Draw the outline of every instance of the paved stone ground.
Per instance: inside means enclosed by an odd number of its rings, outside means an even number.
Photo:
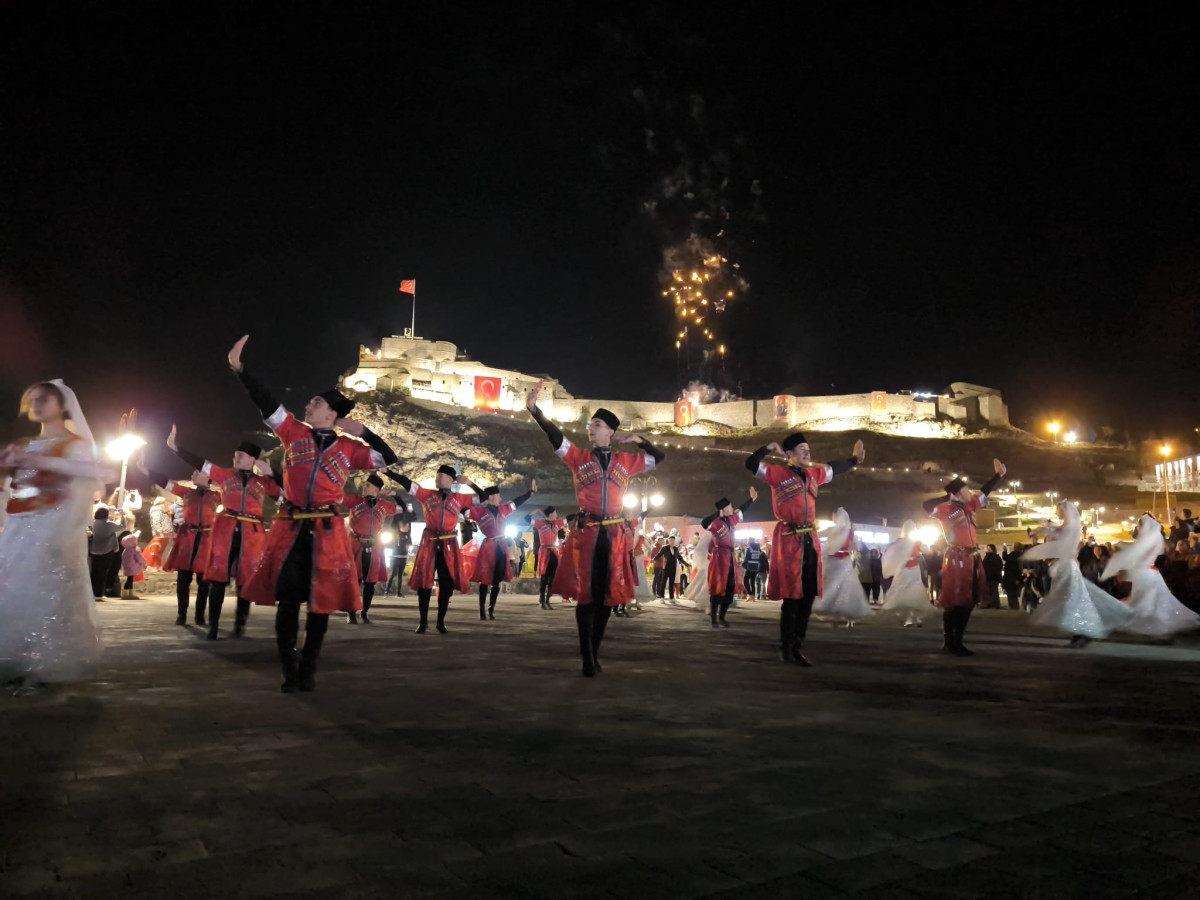
[[[0,894],[56,897],[844,897],[1200,897],[1200,726],[1193,716],[1200,679],[1200,649],[1106,644],[1072,652],[1057,638],[1032,635],[1019,612],[978,613],[968,637],[979,655],[970,661],[941,656],[933,628],[903,630],[891,619],[844,630],[814,623],[808,649],[816,667],[801,671],[772,661],[776,606],[762,603],[731,612],[733,629],[711,633],[701,613],[659,608],[610,624],[602,677],[580,678],[570,610],[541,611],[531,596],[502,596],[498,620],[481,624],[469,597],[452,603],[449,635],[413,635],[413,601],[381,603],[375,627],[332,623],[316,694],[280,695],[269,611],[255,609],[248,639],[205,643],[196,628],[175,628],[169,598],[102,604],[108,664],[98,681],[0,701],[4,834]]]

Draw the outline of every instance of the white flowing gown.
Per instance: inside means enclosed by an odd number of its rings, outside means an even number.
[[[920,566],[908,566],[917,543],[911,537],[903,536],[884,551],[882,562],[882,573],[885,580],[892,578],[891,586],[884,593],[883,611],[907,616],[907,621],[919,621],[933,611],[928,590],[922,580]],[[908,519],[901,528],[901,535],[909,535],[916,530],[915,523]]]
[[[1021,560],[1055,560],[1050,566],[1051,588],[1030,617],[1033,626],[1053,628],[1068,634],[1097,639],[1105,638],[1112,632],[1126,627],[1134,615],[1132,609],[1084,577],[1077,562],[1077,555],[1083,529],[1074,503],[1066,502],[1062,504],[1063,520],[1053,539],[1025,550]]]
[[[709,559],[713,537],[710,531],[704,529],[692,554],[694,569],[687,588],[682,595],[682,600],[706,611],[709,607],[708,584],[708,577]]]
[[[872,611],[854,567],[853,560],[848,556],[840,557],[835,554],[844,550],[851,535],[851,525],[849,517],[844,509],[839,508],[835,516],[835,524],[822,548],[823,585],[821,594],[813,605],[813,612],[852,620],[863,618],[870,615]]]
[[[96,612],[89,575],[86,527],[91,516],[93,479],[73,476],[68,479],[64,498],[58,504],[29,512],[9,513],[0,536],[0,681],[9,682],[23,678],[30,681],[57,682],[81,679],[95,670],[102,654]],[[73,440],[62,458],[79,463],[95,462],[91,441]],[[34,470],[20,470],[14,475],[11,491],[14,498],[32,489]],[[29,442],[28,452],[40,455],[50,450],[58,441],[41,439]]]
[[[1153,566],[1153,562],[1162,551],[1164,543],[1160,526],[1151,516],[1143,515],[1138,526],[1138,535],[1134,541],[1120,543],[1102,573],[1102,579],[1124,572],[1132,587],[1128,603],[1133,615],[1131,619],[1121,630],[1163,639],[1179,632],[1200,627],[1200,616],[1181,603],[1173,596],[1161,575]]]

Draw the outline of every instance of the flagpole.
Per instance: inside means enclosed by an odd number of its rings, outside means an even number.
[[[413,340],[416,340],[415,323],[415,310],[416,294],[415,283],[414,281],[412,296],[412,316],[411,335]]]

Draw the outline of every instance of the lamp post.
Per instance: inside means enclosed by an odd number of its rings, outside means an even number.
[[[121,462],[120,482],[117,497],[117,509],[123,509],[129,457],[135,450],[146,445],[146,441],[134,434],[126,433],[107,444],[105,450],[110,459]]]
[[[1160,448],[1160,452],[1164,458],[1163,465],[1163,481],[1165,505],[1165,523],[1169,524],[1171,514],[1171,510],[1169,494],[1168,469],[1168,461],[1171,450],[1171,446],[1163,444]]]
[[[1054,442],[1057,443],[1057,437],[1060,430],[1060,424],[1056,421],[1052,421],[1047,426],[1047,430],[1052,434]]]
[[[664,497],[657,490],[658,485],[656,477],[650,476],[641,479],[636,479],[630,484],[631,489],[637,481],[641,481],[640,493],[633,491],[626,492],[622,504],[627,508],[635,508],[640,505],[643,518],[644,519],[650,506],[661,507],[665,501]]]

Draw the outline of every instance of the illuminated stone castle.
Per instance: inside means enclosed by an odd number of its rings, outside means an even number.
[[[553,377],[491,367],[460,353],[453,343],[402,336],[384,337],[378,349],[360,348],[359,366],[342,377],[342,386],[350,391],[405,390],[414,398],[469,409],[507,411],[522,409],[528,392],[540,381],[546,382],[538,402],[550,417],[562,422],[579,421],[596,406],[605,406],[621,418],[623,426],[637,430],[657,426],[674,426],[701,433],[706,422],[737,429],[802,427],[823,431],[867,429],[918,437],[942,437],[968,430],[1009,427],[1008,412],[998,390],[966,383],[954,383],[938,393],[873,391],[868,393],[828,396],[779,395],[766,399],[702,403],[698,395],[669,403],[574,397]]]

